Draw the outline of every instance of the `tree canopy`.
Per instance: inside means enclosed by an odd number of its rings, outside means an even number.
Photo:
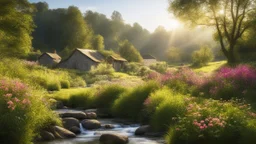
[[[254,15],[255,15],[256,1],[254,0],[169,0],[170,5],[169,10],[174,13],[176,17],[184,21],[189,23],[191,25],[203,25],[216,28],[217,37],[216,38],[219,42],[223,53],[227,58],[229,63],[237,63],[237,58],[235,55],[237,43],[248,29],[252,26],[255,21]]]
[[[128,60],[130,62],[141,62],[142,60],[142,58],[138,50],[127,40],[123,41],[120,44],[119,52],[121,56]]]
[[[34,28],[34,22],[33,24],[32,14],[34,10],[31,4],[26,0],[1,0],[0,3],[0,52],[2,56],[9,56],[22,57],[27,55],[30,51],[32,47],[31,46],[31,41],[32,39],[31,34]]]

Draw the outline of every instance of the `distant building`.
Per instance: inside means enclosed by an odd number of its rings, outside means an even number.
[[[124,68],[125,63],[127,63],[127,60],[121,57],[116,57],[111,55],[111,56],[108,57],[107,60],[108,63],[112,64],[112,65],[115,70],[115,71],[119,71],[123,68]]]
[[[96,66],[103,61],[104,61],[104,57],[97,51],[88,49],[78,49],[78,48],[73,51],[73,53],[65,60],[60,62],[57,67],[61,68],[74,69],[86,71],[88,71],[90,70],[92,66]]]
[[[156,58],[151,55],[148,54],[146,55],[141,56],[143,57],[143,61],[144,65],[149,66],[156,63],[157,62]]]
[[[40,57],[39,55],[38,61],[40,65],[42,65],[46,66],[51,67],[57,64],[61,61],[61,57],[56,53],[43,53]]]

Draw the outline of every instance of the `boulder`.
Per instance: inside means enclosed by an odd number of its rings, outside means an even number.
[[[99,140],[101,144],[127,144],[128,142],[129,141],[127,136],[124,136],[116,134],[103,134],[101,135]]]
[[[94,112],[90,112],[86,113],[88,119],[97,119],[97,114]]]
[[[79,120],[78,120],[75,118],[70,117],[68,118],[64,118],[62,119],[63,127],[70,130],[71,127],[79,127]]]
[[[84,128],[89,130],[96,129],[100,128],[101,127],[101,123],[99,121],[95,120],[83,120],[81,123]]]
[[[55,139],[55,136],[50,132],[46,131],[42,131],[40,134],[41,138],[40,140],[45,141],[51,141]]]
[[[53,128],[55,132],[61,136],[63,138],[75,138],[76,136],[74,133],[64,128],[58,126],[54,126]]]
[[[137,130],[136,128],[135,135],[144,135],[146,133],[150,131],[150,126],[148,125],[143,125],[145,126],[140,126]]]
[[[107,129],[113,129],[114,127],[114,126],[110,124],[108,124],[104,125],[104,128]]]
[[[87,117],[87,115],[83,112],[78,111],[76,112],[77,111],[74,111],[70,112],[66,112],[58,114],[60,115],[60,117],[64,118],[68,117],[72,117],[80,120],[88,118]]]
[[[80,134],[81,132],[80,128],[76,126],[72,126],[74,127],[69,128],[70,131],[76,134]]]

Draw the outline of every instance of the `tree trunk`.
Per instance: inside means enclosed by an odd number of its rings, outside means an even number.
[[[227,57],[228,61],[228,64],[231,65],[235,65],[238,61],[238,60],[235,54],[234,46],[232,43],[230,46],[230,50],[229,48]]]

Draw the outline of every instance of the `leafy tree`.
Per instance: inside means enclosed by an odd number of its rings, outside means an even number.
[[[200,49],[200,50],[193,52],[192,57],[194,67],[195,66],[202,66],[206,65],[214,59],[214,56],[210,48],[206,46],[202,46]]]
[[[119,51],[120,55],[126,59],[127,61],[132,62],[141,62],[142,60],[142,58],[138,50],[127,40],[124,41],[120,43]]]
[[[93,35],[93,31],[92,31],[84,20],[83,15],[77,7],[71,6],[67,9],[48,9],[48,4],[40,2],[33,5],[38,9],[35,15],[34,20],[37,27],[33,33],[33,46],[35,49],[39,49],[43,52],[48,51],[52,51],[56,50],[61,53],[64,57],[68,55],[76,48],[92,48],[92,44],[94,39]]]
[[[98,35],[94,37],[92,45],[93,49],[98,50],[103,50],[104,48],[104,38],[100,35]]]
[[[235,55],[237,43],[238,41],[248,29],[253,25],[256,5],[255,7],[256,1],[254,0],[169,0],[170,5],[169,10],[174,13],[175,16],[184,21],[189,22],[190,25],[205,25],[209,27],[213,27],[216,28],[217,38],[221,46],[221,49],[228,61],[228,63],[235,63],[238,61]]]
[[[0,3],[0,52],[2,56],[12,56],[19,57],[26,56],[30,51],[32,47],[31,46],[31,34],[34,28],[34,25],[32,17],[33,10],[34,10],[31,4],[26,0],[1,0]]]

